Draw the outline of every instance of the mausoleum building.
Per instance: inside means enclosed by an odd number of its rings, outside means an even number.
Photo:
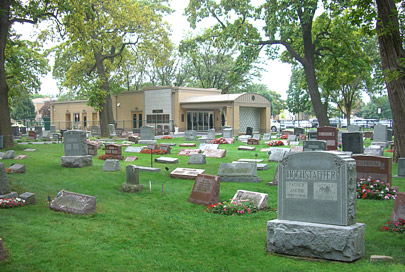
[[[265,133],[270,132],[270,101],[262,95],[251,93],[221,94],[221,90],[213,89],[174,87],[152,87],[137,91],[125,92],[112,96],[113,113],[117,128],[121,128],[127,131],[137,130],[144,125],[150,125],[156,128],[169,128],[171,132],[176,130],[180,131],[193,130],[203,132],[213,128],[218,132],[225,126],[233,127],[234,134],[244,134],[247,127],[252,127],[254,132]],[[90,130],[91,126],[99,125],[99,115],[97,111],[86,104],[86,100],[75,101],[55,102],[51,103],[51,124],[55,125],[57,129],[69,129],[76,128]]]

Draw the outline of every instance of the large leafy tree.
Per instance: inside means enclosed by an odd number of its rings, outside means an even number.
[[[264,84],[259,84],[256,83],[248,85],[245,89],[244,87],[243,91],[251,93],[256,93],[262,95],[268,99],[271,103],[271,116],[279,115],[281,111],[282,110],[286,109],[286,105],[285,100],[282,99],[280,94],[274,91],[268,89],[268,87]]]
[[[388,97],[392,112],[395,147],[393,158],[395,163],[399,157],[405,157],[405,123],[402,118],[405,116],[405,59],[404,24],[403,20],[405,16],[405,2],[396,0],[351,0],[353,1],[344,2],[342,6],[349,4],[350,13],[352,17],[352,22],[361,26],[372,34],[377,33],[383,73],[388,93]],[[398,19],[402,17],[402,24]],[[400,5],[398,10],[397,3]]]
[[[302,68],[298,67],[294,67],[292,70],[292,74],[290,80],[289,87],[287,91],[287,98],[286,103],[289,111],[294,114],[298,114],[307,111],[311,110],[311,104],[309,98],[309,94],[307,90],[304,78],[305,78],[304,72]]]
[[[0,135],[3,135],[3,144],[4,148],[8,148],[13,145],[13,141],[11,129],[9,99],[9,87],[6,78],[12,74],[6,75],[6,51],[7,43],[10,39],[10,32],[11,26],[15,23],[29,23],[34,24],[50,16],[54,16],[53,11],[55,11],[55,3],[49,0],[33,0],[29,1],[7,0],[2,0],[0,3]],[[15,73],[14,76],[18,76]]]
[[[372,119],[392,119],[392,114],[387,94],[383,96],[378,97],[374,97],[366,104],[361,106],[360,109],[359,113],[357,115],[363,118]],[[380,113],[379,111],[380,108]]]
[[[63,86],[72,89],[77,93],[86,95],[89,105],[99,111],[101,135],[108,136],[108,124],[113,123],[112,104],[112,81],[117,84],[124,83],[125,74],[122,68],[122,61],[127,58],[131,50],[147,52],[151,56],[158,58],[168,42],[166,25],[162,22],[162,12],[169,11],[160,3],[164,1],[138,1],[126,0],[114,1],[92,0],[84,1],[66,0],[60,8],[64,12],[63,23],[67,38],[66,42],[61,45],[57,51],[57,62],[58,66],[56,76],[64,74]]]
[[[269,56],[276,58],[279,46],[283,46],[295,60],[304,68],[306,81],[312,104],[320,125],[324,126],[329,124],[329,122],[325,108],[322,104],[315,71],[314,56],[323,49],[319,46],[319,40],[323,37],[324,31],[313,33],[313,22],[318,5],[318,0],[281,0],[267,1],[257,9],[247,0],[224,1],[200,0],[191,0],[186,12],[189,16],[189,20],[193,26],[204,18],[210,16],[216,19],[219,23],[212,28],[213,37],[224,40],[225,42],[238,44],[240,53],[237,64],[234,68],[235,74],[241,70],[251,68],[247,65],[240,65],[258,58],[260,50],[264,48]],[[260,20],[264,26],[262,31],[258,28],[259,23],[252,24],[256,20]]]
[[[34,119],[36,115],[35,108],[30,96],[27,95],[23,97],[15,97],[13,103],[13,105],[11,113],[11,118],[17,121],[28,119]]]

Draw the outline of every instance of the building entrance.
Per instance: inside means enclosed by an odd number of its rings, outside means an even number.
[[[188,111],[187,114],[187,130],[204,131],[208,131],[208,129],[210,129],[214,127],[214,112],[212,111]]]

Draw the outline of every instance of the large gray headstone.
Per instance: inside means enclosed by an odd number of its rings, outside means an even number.
[[[188,164],[206,164],[206,156],[200,153],[198,154],[193,154],[189,156]]]
[[[356,221],[356,165],[355,160],[346,156],[340,156],[335,153],[318,151],[320,152],[307,152],[291,154],[279,163],[279,175],[278,180],[279,184],[278,201],[278,219],[345,226],[354,224]]]
[[[82,130],[72,130],[64,132],[64,152],[65,156],[84,156],[88,155],[88,149],[86,136],[86,132]]]
[[[189,130],[185,131],[185,133],[184,140],[189,141],[195,141],[197,136],[197,135],[196,131],[192,130]]]
[[[253,134],[253,137],[251,138],[259,140],[261,139],[261,134]]]
[[[155,132],[154,133],[154,128],[151,126],[142,126],[140,129],[140,134],[141,140],[154,140]]]
[[[360,127],[357,125],[348,125],[348,132],[358,132],[360,131]]]
[[[91,214],[96,212],[96,197],[80,194],[75,193],[62,190],[57,195],[50,203],[49,208],[55,211],[68,213],[75,214]]]
[[[112,137],[116,137],[117,135],[115,129],[115,125],[113,124],[108,124],[109,135]]]
[[[405,158],[399,158],[398,161],[398,176],[401,177],[405,177]]]
[[[94,136],[100,136],[101,134],[100,127],[98,126],[92,126],[91,129],[91,135]]]
[[[376,124],[374,127],[373,141],[374,140],[376,142],[387,142],[387,126],[380,124]]]
[[[120,169],[120,167],[119,160],[113,159],[106,159],[103,166],[103,171],[112,172],[121,170]]]
[[[19,127],[17,126],[11,126],[12,130],[12,134],[14,137],[18,137],[19,135]]]
[[[363,141],[363,137],[361,132],[348,132],[342,134],[342,150],[345,151],[350,151],[354,154],[362,154],[364,151]]]
[[[327,145],[326,141],[316,140],[309,140],[303,142],[303,151],[326,151],[326,145]]]
[[[139,184],[139,169],[137,166],[133,165],[130,165],[126,166],[126,183],[135,185]]]
[[[286,156],[290,153],[290,149],[288,148],[280,148],[270,147],[268,153],[269,157],[268,161],[280,161]]]
[[[219,168],[217,175],[220,176],[220,182],[259,182],[261,181],[260,177],[257,177],[257,167],[256,163],[241,163],[237,164],[229,163],[222,163]]]
[[[297,137],[301,134],[305,134],[305,129],[300,127],[294,127],[294,135],[298,136]]]
[[[40,137],[38,138],[42,137],[43,132],[43,128],[40,126],[35,126],[35,129],[34,129],[37,135],[37,137]]]
[[[222,137],[225,138],[233,138],[233,129],[231,128],[224,128],[222,131]]]
[[[209,140],[211,140],[215,139],[215,129],[209,129],[207,136],[208,141]]]

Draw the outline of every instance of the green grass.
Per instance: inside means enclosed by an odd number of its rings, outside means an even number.
[[[36,193],[37,204],[14,209],[0,210],[0,236],[10,256],[0,264],[0,271],[182,271],[405,271],[405,235],[380,232],[378,228],[390,219],[394,201],[357,200],[357,221],[366,224],[366,256],[353,263],[345,263],[320,260],[311,260],[282,256],[266,252],[266,222],[276,218],[277,188],[266,185],[274,177],[276,162],[269,163],[269,170],[257,172],[262,179],[262,183],[221,183],[220,200],[228,200],[240,189],[269,193],[269,209],[255,214],[240,216],[223,216],[203,212],[205,207],[187,202],[194,181],[169,178],[169,173],[163,169],[167,166],[172,170],[177,167],[204,168],[207,174],[215,175],[220,164],[243,158],[254,158],[257,152],[259,158],[267,161],[267,154],[258,150],[266,147],[263,141],[256,151],[237,151],[240,142],[230,145],[220,145],[227,150],[226,157],[221,159],[207,158],[207,165],[187,165],[188,157],[179,157],[179,163],[175,165],[152,163],[163,170],[159,173],[140,172],[140,181],[145,187],[145,191],[135,194],[122,193],[121,185],[125,180],[125,166],[131,164],[150,166],[150,154],[134,154],[140,158],[133,162],[121,162],[120,172],[102,172],[103,161],[93,157],[93,167],[74,169],[60,167],[60,158],[63,154],[63,144],[39,145],[15,145],[16,155],[26,154],[30,157],[24,161],[3,160],[7,168],[12,163],[24,163],[28,171],[23,174],[8,174],[11,189],[20,193],[27,191]],[[54,197],[62,189],[97,197],[97,211],[94,215],[82,216],[54,212],[48,208],[47,195]],[[395,262],[388,264],[369,264],[369,255],[388,255],[394,257]],[[176,157],[182,138],[170,140],[159,140],[159,142],[174,142],[178,145],[173,147],[171,157]],[[405,192],[405,179],[393,178],[393,184]],[[37,152],[22,152],[26,148],[36,148]],[[148,180],[152,180],[152,194],[148,189]],[[162,183],[166,194],[162,198]],[[123,152],[125,156],[135,155]],[[100,149],[98,155],[105,154]],[[396,174],[396,164],[392,174]]]

